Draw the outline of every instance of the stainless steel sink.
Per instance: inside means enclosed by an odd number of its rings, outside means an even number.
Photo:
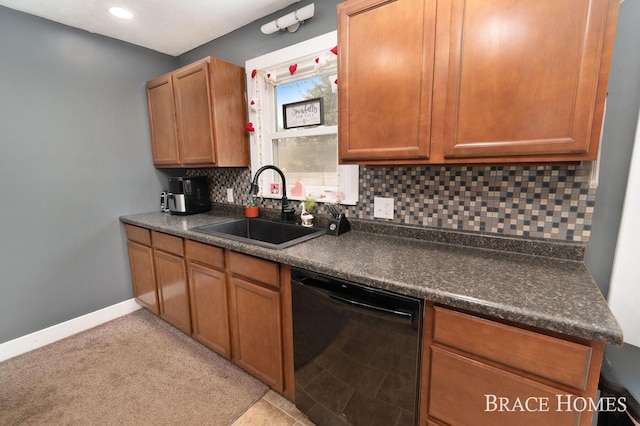
[[[275,249],[283,249],[325,234],[326,230],[315,228],[308,228],[297,224],[259,219],[239,219],[193,228],[191,230],[260,246]]]

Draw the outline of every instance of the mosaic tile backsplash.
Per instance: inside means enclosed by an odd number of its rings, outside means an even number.
[[[348,218],[373,219],[373,197],[390,197],[395,199],[395,217],[392,222],[400,224],[464,231],[472,231],[510,236],[519,236],[586,243],[590,235],[596,189],[589,186],[590,168],[578,165],[542,165],[538,166],[488,166],[372,167],[360,166],[360,200],[356,206],[345,206]],[[210,178],[212,202],[227,203],[227,188],[233,188],[235,204],[247,204],[251,175],[249,169],[223,169],[189,170],[188,175],[206,174]],[[278,200],[264,199],[261,206],[277,209],[280,205]],[[318,206],[320,213],[328,213],[324,206]],[[375,219],[390,222],[385,219]]]

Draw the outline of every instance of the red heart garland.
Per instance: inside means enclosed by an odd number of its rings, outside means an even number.
[[[256,103],[252,100],[251,99],[250,105],[254,105]]]
[[[297,68],[297,64],[294,64],[289,67],[290,74],[292,75],[296,72]]]
[[[334,82],[334,84],[338,85],[336,84],[338,84],[338,80],[337,78]]]
[[[271,75],[271,73],[267,73],[267,78],[269,79]]]
[[[336,55],[338,55],[338,46],[336,45],[335,47],[330,50],[330,51]]]
[[[251,77],[254,78],[255,78],[256,74],[257,76],[257,71],[258,70],[254,69],[251,74]]]
[[[255,130],[253,126],[252,122],[248,122],[246,126],[245,127],[245,131],[254,132]]]
[[[315,58],[315,62],[318,63],[319,63],[319,58]]]

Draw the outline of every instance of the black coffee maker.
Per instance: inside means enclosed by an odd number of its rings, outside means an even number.
[[[207,176],[196,176],[192,177],[169,177],[169,189],[168,198],[169,210],[171,214],[180,215],[187,215],[205,212],[211,210],[210,191],[209,182]]]

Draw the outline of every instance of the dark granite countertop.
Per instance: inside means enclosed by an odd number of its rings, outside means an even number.
[[[189,230],[195,227],[237,218],[232,212],[223,211],[189,216],[177,216],[159,212],[122,216],[122,222],[218,246],[367,285],[421,298],[448,306],[464,309],[472,312],[585,339],[613,344],[623,344],[622,332],[596,284],[583,262],[563,259],[443,243],[355,230],[339,236],[326,235],[282,250],[274,250]]]

